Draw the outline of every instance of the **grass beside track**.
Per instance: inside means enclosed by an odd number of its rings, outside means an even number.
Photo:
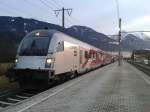
[[[9,69],[13,67],[13,63],[0,63],[0,76],[5,74],[7,71]]]
[[[0,90],[2,90],[6,89],[10,87],[10,84],[7,78],[3,75],[4,76],[0,76]]]
[[[0,63],[0,91],[10,87],[10,84],[8,80],[5,76],[6,73],[8,69],[9,69],[13,67],[13,63]]]

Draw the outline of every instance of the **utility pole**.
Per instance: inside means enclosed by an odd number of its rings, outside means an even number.
[[[63,6],[62,11],[62,27],[65,28],[65,10]]]
[[[71,8],[66,9],[63,7],[62,9],[54,10],[54,11],[56,15],[57,18],[59,14],[59,12],[62,12],[62,27],[65,28],[65,11],[67,11],[68,15],[71,16],[72,10]]]
[[[118,65],[121,66],[121,21],[122,21],[120,17],[119,20],[119,26],[118,39],[118,53],[119,57],[118,61]]]

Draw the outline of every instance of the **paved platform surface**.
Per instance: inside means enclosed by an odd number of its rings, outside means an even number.
[[[142,72],[138,70],[131,65],[125,62],[124,61],[123,66],[119,67],[118,68],[117,63],[112,64],[96,70],[66,83],[45,92],[32,98],[32,99],[20,104],[13,107],[8,108],[5,112],[150,112],[150,77],[149,77]]]

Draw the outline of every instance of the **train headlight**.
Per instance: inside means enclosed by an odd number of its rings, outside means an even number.
[[[47,59],[46,62],[47,64],[51,64],[52,63],[52,59]]]
[[[35,35],[37,36],[40,36],[40,33],[38,32],[37,31]]]
[[[52,59],[48,58],[49,59],[46,59],[45,67],[48,68],[50,68],[51,67]]]
[[[16,59],[15,62],[16,64],[18,61],[18,59]]]

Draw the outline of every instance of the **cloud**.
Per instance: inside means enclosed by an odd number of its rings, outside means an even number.
[[[124,30],[145,30],[149,28],[150,28],[150,15],[145,15],[147,16],[142,16],[129,22],[126,26],[125,24]]]

